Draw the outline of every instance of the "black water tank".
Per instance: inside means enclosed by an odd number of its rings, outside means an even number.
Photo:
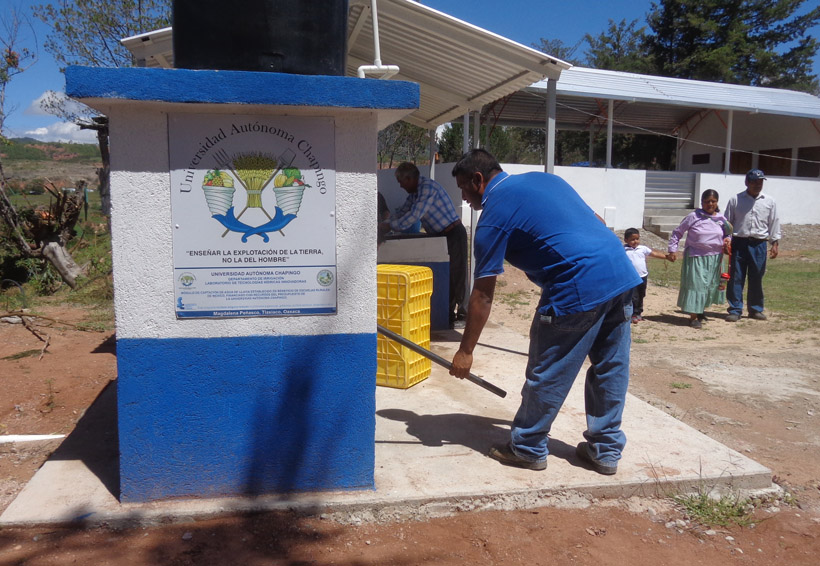
[[[348,0],[320,0],[316,1],[282,0],[173,0],[173,36],[174,64],[175,68],[261,71],[316,75],[345,75]]]

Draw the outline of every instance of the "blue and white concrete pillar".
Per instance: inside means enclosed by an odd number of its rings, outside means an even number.
[[[112,222],[117,347],[121,501],[134,502],[174,497],[203,497],[281,492],[373,488],[374,482],[376,335],[376,147],[378,130],[410,113],[419,104],[418,84],[397,81],[248,72],[132,68],[118,69],[71,67],[66,72],[67,94],[110,117]]]

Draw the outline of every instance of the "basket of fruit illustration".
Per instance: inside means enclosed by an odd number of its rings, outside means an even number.
[[[229,209],[233,206],[233,196],[235,191],[233,178],[226,172],[218,169],[207,171],[203,181],[203,189],[208,207],[212,215],[225,215]]]
[[[302,174],[298,168],[288,167],[282,170],[274,179],[274,186],[273,190],[275,194],[277,202],[277,206],[281,209],[283,213],[297,215],[302,201],[304,190],[309,187],[302,179]]]

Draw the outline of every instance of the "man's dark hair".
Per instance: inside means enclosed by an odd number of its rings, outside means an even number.
[[[631,236],[635,235],[639,235],[639,230],[635,228],[629,228],[625,230],[624,235],[624,240],[626,240]]]
[[[455,177],[459,175],[468,176],[472,176],[475,172],[480,172],[485,178],[489,178],[493,172],[498,172],[502,171],[501,167],[496,158],[486,150],[482,149],[473,149],[461,157],[455,165],[451,173]]]
[[[395,173],[396,179],[418,179],[420,175],[418,168],[413,163],[407,162],[403,162],[397,166]]]

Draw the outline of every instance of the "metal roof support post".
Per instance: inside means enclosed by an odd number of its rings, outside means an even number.
[[[725,159],[724,174],[730,174],[731,149],[732,136],[733,122],[733,110],[728,110],[728,118],[726,126]]]
[[[481,147],[480,140],[480,125],[481,127],[480,118],[480,111],[475,111],[473,118],[473,148],[477,148]]]
[[[463,136],[462,153],[465,154],[469,151],[470,147],[470,133],[469,126],[470,120],[469,111],[463,115]]]
[[[679,129],[676,136],[676,144],[675,167],[675,171],[681,171],[681,166],[680,162],[681,158],[682,145],[684,141]]]
[[[606,168],[612,168],[612,156],[613,134],[613,122],[614,104],[614,100],[610,99],[608,102],[607,121],[607,143],[606,164]]]
[[[435,128],[428,130],[429,138],[429,152],[430,164],[429,179],[435,179],[435,168],[436,146],[436,132]]]
[[[544,156],[545,172],[550,173],[554,173],[555,159],[556,112],[557,88],[557,82],[552,79],[548,79],[547,84],[545,138],[545,152]]]
[[[470,243],[470,250],[468,258],[468,276],[466,280],[467,289],[465,291],[465,296],[469,297],[474,283],[474,279],[473,266],[475,265],[474,248],[474,228],[477,221],[477,213],[470,207],[470,228],[468,236]],[[469,139],[470,135],[470,115],[468,111],[463,117],[463,144],[462,149],[464,155],[469,151],[470,147]]]

